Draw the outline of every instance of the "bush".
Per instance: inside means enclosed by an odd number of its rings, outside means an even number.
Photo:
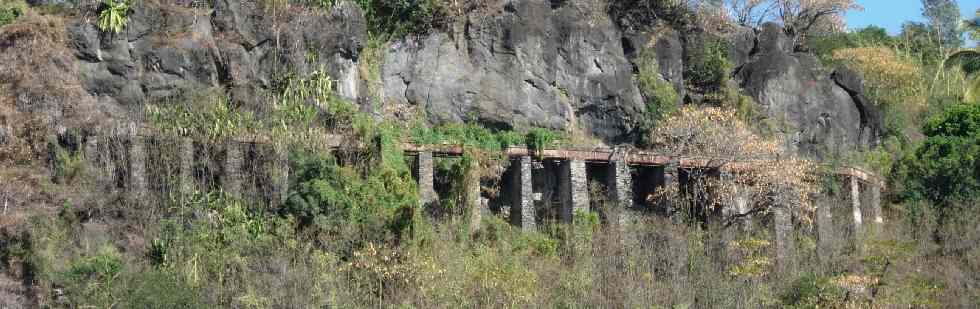
[[[980,104],[957,104],[947,109],[945,113],[929,120],[923,128],[923,132],[927,137],[915,152],[902,159],[903,166],[899,168],[903,178],[906,179],[906,197],[914,199],[927,199],[939,204],[955,200],[980,196]]]
[[[0,7],[0,27],[12,23],[16,19],[22,15],[23,15],[22,9],[18,7]]]
[[[98,25],[102,31],[107,32],[119,33],[126,25],[128,21],[128,13],[130,6],[129,0],[104,0],[102,10],[99,14]]]
[[[356,0],[364,12],[372,32],[376,34],[387,34],[397,37],[409,34],[423,34],[446,23],[452,12],[445,1],[439,0]]]
[[[661,21],[665,21],[676,29],[687,29],[693,25],[695,20],[695,12],[688,5],[686,1],[680,0],[667,0],[657,1],[635,0],[614,0],[609,2],[609,13],[613,20],[619,23],[622,28],[626,29],[643,30],[643,28],[657,23]]]
[[[782,303],[788,308],[844,308],[847,303],[847,291],[835,284],[833,279],[828,277],[819,276],[812,274],[807,274],[800,277],[781,298]]]
[[[694,91],[702,93],[712,93],[722,90],[727,84],[729,77],[729,73],[734,67],[728,59],[729,43],[721,39],[713,38],[705,38],[701,50],[695,50],[690,53],[685,61],[684,74],[685,79],[689,87],[692,87]]]
[[[651,49],[643,52],[637,60],[638,72],[637,79],[639,86],[641,92],[645,98],[645,110],[639,122],[639,129],[641,133],[641,139],[645,137],[647,133],[655,127],[656,123],[672,112],[676,110],[679,97],[676,91],[671,83],[661,78],[659,65],[657,61],[655,52]]]

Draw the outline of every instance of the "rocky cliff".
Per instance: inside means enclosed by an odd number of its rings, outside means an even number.
[[[602,6],[593,1],[508,0],[474,9],[445,30],[393,40],[384,46],[380,80],[368,81],[358,68],[368,38],[366,21],[358,5],[343,0],[329,10],[294,8],[270,11],[252,1],[214,0],[213,6],[195,1],[161,2],[149,1],[133,6],[126,29],[117,35],[98,30],[93,18],[100,8],[96,5],[83,6],[63,23],[64,39],[50,38],[51,44],[68,48],[48,61],[21,62],[10,68],[63,78],[73,91],[58,94],[25,85],[18,74],[2,74],[22,112],[45,105],[53,124],[75,125],[73,121],[95,126],[139,119],[138,113],[145,102],[180,101],[191,93],[206,89],[224,89],[238,106],[261,111],[267,105],[263,98],[288,74],[304,75],[324,69],[336,80],[339,95],[360,102],[365,110],[377,109],[366,94],[368,82],[377,84],[385,108],[421,110],[430,123],[474,121],[496,129],[549,128],[584,132],[609,143],[627,143],[635,140],[636,126],[645,104],[636,82],[633,60],[642,51],[653,49],[660,64],[661,77],[683,94],[685,46],[690,45],[689,34],[667,29],[654,33],[622,30]],[[791,148],[816,156],[859,148],[874,142],[880,129],[880,115],[863,99],[860,77],[848,71],[824,69],[814,56],[795,51],[792,42],[776,24],[769,24],[759,29],[738,29],[731,37],[730,60],[736,65],[731,75],[745,93],[754,98],[764,115],[774,123]],[[7,35],[0,46],[1,59],[19,59],[29,36]]]

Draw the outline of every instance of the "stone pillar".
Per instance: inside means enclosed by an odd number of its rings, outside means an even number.
[[[791,208],[787,205],[783,204],[772,207],[775,251],[775,261],[778,270],[783,271],[787,270],[789,265],[791,264],[792,252],[794,246],[792,233],[793,231]]]
[[[826,262],[836,253],[835,246],[835,236],[833,218],[833,212],[831,208],[832,203],[829,202],[826,197],[822,197],[816,206],[816,219],[815,217],[817,233],[817,255],[821,262]]]
[[[272,199],[273,207],[283,206],[288,198],[289,188],[289,175],[290,173],[288,155],[288,150],[284,148],[274,147],[275,155],[272,174],[273,195]]]
[[[191,194],[195,190],[193,173],[194,155],[194,146],[192,138],[182,137],[184,138],[178,138],[177,142],[179,163],[179,173],[178,177],[180,194]]]
[[[475,231],[480,229],[483,216],[487,209],[484,204],[481,195],[481,189],[479,176],[475,175],[470,175],[466,184],[467,185],[466,194],[466,205],[470,218],[471,230]],[[471,172],[472,173],[476,172],[474,168]]]
[[[666,191],[673,190],[680,190],[680,171],[677,164],[670,163],[663,167],[662,184],[661,189]],[[675,223],[682,218],[678,212],[677,206],[674,201],[667,200],[665,205],[667,213]]]
[[[419,152],[416,157],[415,167],[414,171],[418,185],[418,190],[420,202],[422,205],[426,205],[437,202],[438,196],[434,188],[434,175],[433,154],[430,152]]]
[[[874,221],[876,224],[880,224],[884,223],[881,205],[881,183],[876,183],[870,185],[869,189],[871,197],[870,198],[872,213],[874,217]]]
[[[631,209],[633,205],[632,178],[631,171],[627,161],[622,158],[618,158],[609,162],[609,169],[607,173],[606,186],[608,191],[609,201],[616,204],[620,210]]]
[[[231,196],[236,198],[241,197],[242,189],[242,171],[244,156],[242,150],[242,145],[237,141],[230,139],[225,143],[225,161],[224,174],[221,180],[224,191]]]
[[[98,137],[92,136],[86,141],[84,150],[85,158],[90,170],[93,172],[99,185],[108,185],[110,179],[107,175],[106,169],[100,154]]]
[[[144,139],[133,130],[130,136],[129,153],[129,181],[131,197],[135,203],[142,203],[146,197],[148,188],[145,170],[146,170],[146,152]]]
[[[534,202],[533,181],[531,161],[531,157],[527,156],[523,156],[516,160],[512,161],[511,165],[512,173],[512,197],[513,199],[511,207],[510,216],[511,223],[519,227],[524,231],[532,231],[536,229]]]
[[[860,189],[860,184],[857,178],[858,177],[850,176],[850,188],[851,202],[853,218],[853,231],[855,237],[859,235],[863,221],[862,216],[862,212],[860,200],[861,200]]]
[[[589,198],[587,173],[585,161],[579,160],[567,160],[562,162],[559,168],[559,195],[561,199],[561,216],[562,221],[567,223],[572,222],[575,212],[588,212],[590,203]]]
[[[733,220],[742,231],[747,231],[751,229],[751,220],[746,215],[750,212],[752,207],[751,200],[751,189],[742,184],[737,182],[736,175],[729,171],[720,171],[719,177],[725,186],[731,186],[733,190],[731,200],[720,201],[723,206],[722,217],[726,220]]]

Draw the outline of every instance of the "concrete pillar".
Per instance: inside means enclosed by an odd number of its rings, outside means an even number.
[[[233,197],[241,197],[243,180],[242,169],[244,161],[244,157],[241,144],[237,141],[233,140],[228,140],[225,145],[225,164],[223,176],[221,180],[224,192]]]
[[[146,157],[145,141],[142,136],[137,135],[135,129],[130,136],[130,142],[128,150],[129,164],[129,185],[131,197],[134,202],[141,203],[147,195],[147,188],[148,188],[146,176]]]
[[[194,155],[194,147],[193,140],[190,138],[185,137],[177,139],[177,149],[179,161],[179,171],[178,173],[179,189],[182,194],[190,194],[195,190],[193,173]]]
[[[428,205],[437,202],[438,196],[434,188],[434,171],[433,154],[430,152],[419,152],[416,157],[415,167],[414,171],[418,185],[418,190],[420,202],[423,205]]]
[[[511,166],[513,179],[511,182],[513,187],[511,193],[513,199],[510,212],[511,218],[511,223],[519,227],[524,231],[532,231],[536,229],[535,214],[533,195],[533,181],[531,161],[531,157],[525,156],[511,162]]]
[[[632,178],[630,167],[626,161],[622,159],[617,159],[609,162],[609,169],[607,175],[606,184],[609,195],[610,202],[615,203],[622,209],[632,208],[633,205]]]
[[[791,263],[792,251],[794,247],[792,234],[793,230],[792,219],[792,211],[788,205],[783,204],[772,207],[775,251],[775,260],[777,268],[781,271],[787,270]]]
[[[881,184],[877,183],[870,185],[869,189],[871,197],[870,198],[872,213],[874,216],[874,221],[876,224],[880,224],[884,223],[881,205]]]
[[[284,148],[275,147],[275,158],[273,164],[273,169],[271,177],[273,188],[272,207],[278,207],[284,205],[288,199],[289,187],[289,176],[290,172],[288,156],[288,150]]]
[[[587,171],[585,162],[581,160],[566,160],[560,164],[559,171],[559,193],[561,200],[561,207],[560,216],[563,222],[572,222],[575,212],[588,212],[590,203],[589,197]]]
[[[860,233],[863,222],[861,206],[860,183],[856,177],[851,176],[849,180],[850,182],[850,188],[851,202],[853,218],[853,229],[856,237]]]

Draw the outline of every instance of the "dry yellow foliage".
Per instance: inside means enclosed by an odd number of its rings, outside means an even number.
[[[739,119],[734,111],[730,109],[685,107],[652,132],[651,141],[658,152],[704,162],[707,167],[700,171],[692,171],[692,175],[699,174],[689,180],[687,192],[681,193],[675,188],[668,188],[653,197],[672,201],[690,199],[709,203],[696,202],[710,209],[736,204],[736,199],[743,197],[748,199],[750,208],[743,211],[765,213],[775,206],[782,206],[798,209],[804,222],[809,223],[814,209],[809,196],[816,191],[815,180],[816,164],[784,148],[778,138],[765,138],[754,133],[747,124]],[[710,175],[712,170],[726,171],[727,177],[697,177]]]
[[[862,74],[868,91],[875,104],[881,105],[888,104],[901,104],[913,108],[920,107],[925,103],[916,98],[923,89],[922,72],[920,67],[912,63],[902,60],[892,49],[881,47],[864,47],[836,50],[833,54],[833,59],[842,62],[850,68]]]

